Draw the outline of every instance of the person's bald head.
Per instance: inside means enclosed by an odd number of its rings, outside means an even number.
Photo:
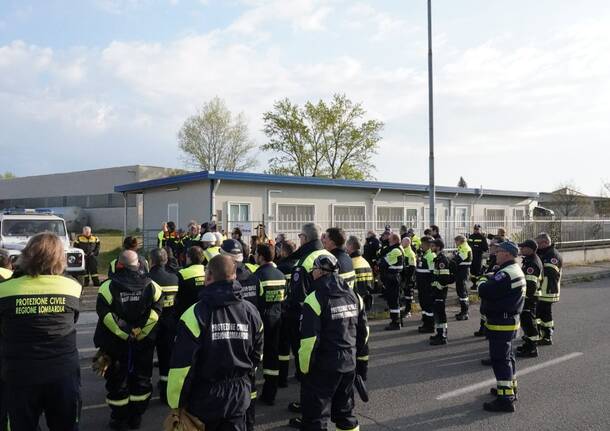
[[[206,267],[206,276],[205,283],[208,285],[214,282],[223,281],[231,281],[236,279],[236,264],[233,258],[227,255],[215,255],[208,263]]]
[[[394,245],[399,244],[401,240],[399,235],[395,233],[391,233],[389,237],[389,241],[390,245]]]
[[[411,239],[408,237],[404,237],[401,242],[402,246],[405,248],[410,247],[411,245]]]
[[[136,251],[130,250],[124,250],[119,254],[118,262],[125,268],[132,271],[137,271],[139,268],[139,257]]]

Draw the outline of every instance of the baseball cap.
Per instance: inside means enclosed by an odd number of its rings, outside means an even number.
[[[518,256],[519,250],[517,244],[511,241],[503,241],[503,242],[496,244],[500,251],[501,250],[505,251],[509,253],[514,257]]]
[[[328,272],[334,272],[338,271],[338,262],[336,258],[332,255],[321,255],[316,258],[313,263],[313,268],[322,270]]]
[[[534,240],[530,239],[529,239],[517,245],[521,248],[529,248],[536,252],[538,245],[537,244]]]
[[[228,239],[223,241],[219,252],[223,255],[227,255],[232,257],[237,261],[243,261],[243,252],[241,244],[237,241],[232,239]]]

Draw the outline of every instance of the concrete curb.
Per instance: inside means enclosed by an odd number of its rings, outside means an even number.
[[[576,274],[571,276],[567,276],[562,279],[562,285],[569,285],[593,281],[603,279],[610,278],[610,270],[602,270],[586,274]]]

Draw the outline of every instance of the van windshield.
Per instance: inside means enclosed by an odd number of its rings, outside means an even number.
[[[3,220],[1,228],[3,236],[13,237],[22,236],[29,237],[42,232],[51,232],[63,238],[66,234],[64,222],[61,220],[28,220],[16,219],[14,220]]]

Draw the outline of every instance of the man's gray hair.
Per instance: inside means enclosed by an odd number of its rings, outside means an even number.
[[[361,245],[360,241],[357,236],[352,235],[350,236],[349,236],[346,242],[346,245],[350,245],[348,246],[355,248],[353,249],[359,250],[361,249]]]
[[[322,227],[315,223],[311,222],[309,223],[305,223],[302,227],[301,232],[305,237],[308,242],[320,239]]]
[[[164,266],[167,264],[168,260],[168,255],[166,250],[162,248],[156,248],[158,249],[153,249],[150,254],[151,264],[151,266]]]
[[[547,241],[550,245],[552,242],[552,240],[549,234],[545,232],[540,232],[536,237],[535,239],[538,240],[542,240]]]

